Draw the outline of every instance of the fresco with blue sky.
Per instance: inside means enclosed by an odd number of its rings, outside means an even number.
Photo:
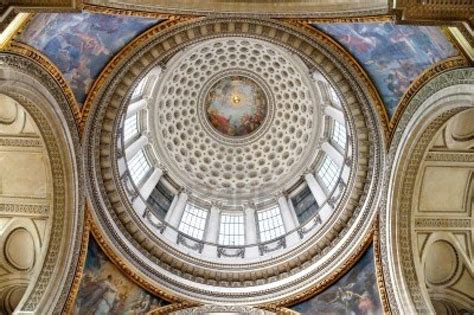
[[[374,315],[383,314],[383,310],[377,287],[373,248],[371,246],[351,270],[334,284],[314,297],[291,307],[291,309],[305,315],[321,314],[330,315]]]
[[[138,17],[131,17],[91,13],[69,14],[39,14],[35,16],[18,39],[42,52],[58,67],[75,94],[77,101],[80,105],[84,102],[91,85],[111,58],[123,47],[135,37],[158,22],[158,20]]]
[[[152,310],[170,304],[160,298],[152,295],[138,286],[121,273],[115,266],[106,256],[94,239],[91,237],[89,241],[88,253],[84,269],[84,274],[80,286],[76,300],[74,314],[122,314],[126,315],[139,314],[144,314]]]
[[[397,105],[412,81],[416,79],[422,72],[434,64],[444,59],[457,56],[459,53],[439,27],[397,25],[387,22],[388,23],[328,24],[319,24],[315,26],[335,39],[351,53],[365,69],[373,81],[383,100],[388,114],[391,117],[395,111]]]

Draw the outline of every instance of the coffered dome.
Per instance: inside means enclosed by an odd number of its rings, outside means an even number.
[[[93,183],[90,187],[95,202],[104,205],[95,215],[117,251],[121,252],[135,268],[157,286],[163,286],[177,294],[211,302],[248,304],[288,297],[317,281],[348,260],[367,235],[374,213],[374,203],[378,195],[376,184],[380,171],[382,148],[381,133],[377,126],[375,115],[354,72],[328,47],[281,24],[250,20],[218,20],[207,20],[169,29],[138,48],[121,67],[112,81],[106,82],[94,110],[92,123],[100,126],[90,129],[89,146],[89,160]]]

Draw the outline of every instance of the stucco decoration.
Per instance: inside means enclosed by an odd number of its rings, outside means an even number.
[[[16,310],[17,314],[45,313],[52,314],[61,313],[62,309],[67,298],[74,275],[79,251],[83,222],[83,200],[81,176],[82,162],[77,155],[79,151],[79,138],[73,115],[65,96],[55,81],[44,68],[26,58],[10,53],[1,53],[0,58],[1,63],[0,72],[0,92],[12,98],[22,106],[37,124],[47,150],[51,165],[53,190],[52,199],[52,205],[49,209],[52,218],[47,231],[48,238],[42,259],[44,263],[35,270],[33,280],[28,286],[25,293]],[[18,206],[6,207],[19,213],[23,212],[42,213],[45,207]],[[10,256],[10,260],[21,267],[28,265],[28,261],[21,261],[16,257]]]
[[[398,104],[410,85],[425,70],[436,63],[448,58],[454,57],[460,54],[439,27],[435,27],[408,25],[396,25],[392,23],[359,23],[355,24],[315,24],[316,27],[326,32],[349,50],[362,65],[374,82],[386,106],[387,113],[392,117]]]
[[[114,255],[121,257],[118,265],[124,265],[141,279],[148,286],[164,289],[179,297],[207,303],[246,305],[268,304],[281,305],[303,297],[315,282],[327,282],[336,270],[347,270],[365,247],[376,215],[376,206],[380,196],[377,183],[383,178],[381,166],[384,158],[383,133],[379,119],[372,104],[373,100],[368,89],[360,83],[362,75],[352,64],[347,65],[324,40],[324,35],[310,35],[306,32],[278,22],[247,19],[204,19],[182,23],[160,32],[150,32],[141,46],[131,49],[114,70],[115,76],[106,78],[98,90],[93,101],[85,133],[86,166],[90,180],[88,187],[93,207],[93,217],[98,227],[105,236],[102,241],[109,244]],[[353,167],[343,194],[332,215],[328,215],[324,225],[318,225],[308,234],[292,234],[294,247],[284,250],[285,243],[280,240],[271,246],[262,246],[263,253],[282,248],[278,255],[270,255],[236,263],[235,258],[225,256],[222,260],[210,259],[195,252],[193,248],[203,248],[205,253],[207,244],[196,244],[181,237],[177,238],[178,244],[172,244],[160,234],[158,228],[142,221],[143,213],[136,213],[122,180],[128,175],[120,176],[117,157],[123,155],[119,128],[132,92],[148,71],[164,63],[187,47],[217,37],[228,38],[246,37],[270,43],[297,55],[305,64],[309,70],[316,69],[328,80],[344,104],[343,108],[348,118],[347,128],[354,140],[351,144],[350,159],[344,159],[342,163]],[[179,241],[187,244],[178,248]]]
[[[403,115],[396,129],[389,153],[388,163],[390,172],[384,184],[387,194],[384,201],[380,224],[381,246],[384,276],[388,296],[392,312],[401,314],[414,313],[432,313],[434,310],[424,280],[423,268],[418,253],[423,236],[413,233],[414,229],[422,231],[440,227],[447,229],[454,227],[466,227],[466,220],[460,219],[452,221],[441,216],[437,217],[415,217],[417,204],[416,190],[417,175],[424,159],[432,160],[440,157],[440,161],[448,159],[470,161],[468,156],[437,152],[430,153],[427,149],[436,141],[435,135],[450,118],[462,111],[474,107],[474,69],[469,68],[444,72],[429,82],[414,96]],[[451,256],[445,258],[456,264],[456,258],[451,255],[453,250],[440,242],[437,251],[442,251]],[[427,269],[427,277],[432,276],[433,270]],[[430,279],[435,282],[442,281],[435,277]],[[447,271],[442,280],[449,276]],[[420,209],[426,208],[421,202]],[[442,197],[435,196],[440,201]],[[444,275],[438,274],[438,278]]]

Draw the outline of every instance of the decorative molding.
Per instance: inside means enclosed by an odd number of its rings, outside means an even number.
[[[467,219],[441,218],[423,218],[417,217],[419,218],[415,218],[415,228],[418,229],[456,229],[460,228],[467,229],[471,227],[471,219]]]
[[[389,127],[391,131],[390,136],[390,142],[392,141],[396,128],[404,112],[408,105],[419,90],[428,82],[436,76],[446,71],[450,70],[469,66],[469,63],[466,58],[459,56],[440,61],[429,68],[423,71],[410,85],[399,102],[393,115],[390,121]]]
[[[22,56],[31,60],[42,67],[54,79],[61,89],[68,103],[70,109],[75,119],[76,127],[78,130],[82,131],[81,112],[74,95],[72,90],[63,76],[61,72],[54,63],[51,62],[48,57],[43,54],[34,48],[26,44],[18,42],[13,40],[10,46],[7,51]]]
[[[247,16],[254,16],[262,19],[277,18],[326,19],[347,20],[341,17],[341,10],[348,19],[353,17],[355,21],[362,21],[367,18],[368,19],[387,18],[390,13],[389,1],[378,1],[370,3],[363,3],[347,1],[343,3],[335,4],[329,1],[325,2],[310,2],[302,0],[291,0],[287,1],[283,4],[278,3],[270,5],[260,1],[254,2],[250,5],[247,1],[238,0],[223,4],[221,1],[212,0],[203,2],[193,2],[180,0],[176,1],[167,1],[157,0],[143,4],[137,4],[130,0],[111,3],[110,1],[100,0],[88,0],[85,9],[97,10],[97,7],[103,13],[146,16],[156,14],[163,14],[197,16],[215,16],[224,17]]]
[[[373,247],[375,267],[377,285],[378,291],[382,305],[384,314],[391,314],[390,304],[388,299],[383,271],[383,263],[381,254],[379,234],[380,232],[380,222],[377,218],[376,227],[373,236]]]
[[[197,252],[202,253],[203,247],[204,247],[204,243],[199,241],[193,240],[189,238],[184,234],[180,232],[178,232],[178,234],[176,242],[178,245],[181,244],[190,249],[194,251],[199,251]]]
[[[43,147],[43,143],[40,137],[33,137],[11,136],[13,137],[5,136],[0,136],[0,147],[30,147],[39,148]]]
[[[73,314],[74,308],[76,302],[77,296],[83,276],[83,274],[88,252],[88,247],[91,227],[91,213],[90,215],[91,208],[90,204],[86,202],[85,212],[84,225],[82,238],[79,256],[75,274],[70,290],[69,295],[64,306],[63,313],[68,314]]]
[[[284,236],[276,240],[263,244],[259,244],[258,248],[261,256],[266,253],[272,252],[277,250],[286,248],[286,237]]]
[[[0,213],[4,214],[25,215],[35,215],[46,216],[50,214],[50,207],[47,205],[42,205],[22,204],[0,204]]]
[[[160,307],[156,309],[152,310],[147,313],[147,315],[167,315],[177,311],[186,309],[194,307],[202,306],[202,304],[187,302],[183,302],[181,303],[176,303],[169,305]]]
[[[217,254],[219,258],[223,256],[224,257],[239,257],[243,259],[245,256],[245,247],[234,247],[236,248],[219,246],[217,248]],[[232,250],[235,252],[228,252]]]
[[[463,162],[470,163],[474,162],[474,152],[454,152],[430,151],[427,155],[425,159],[427,161],[432,161],[453,162]]]
[[[103,6],[92,4],[83,4],[83,11],[95,13],[114,15],[128,16],[158,19],[173,19],[191,17],[193,17],[181,14],[174,14],[158,12],[144,11],[133,10]]]

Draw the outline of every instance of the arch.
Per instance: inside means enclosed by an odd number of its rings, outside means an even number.
[[[44,141],[51,166],[53,190],[52,197],[51,226],[48,243],[44,252],[44,263],[36,269],[23,297],[16,308],[15,313],[20,314],[32,313],[43,314],[61,313],[69,292],[75,271],[82,237],[84,198],[82,194],[82,171],[79,142],[79,137],[73,115],[66,97],[57,83],[46,70],[32,60],[10,53],[1,53],[0,58],[0,93],[11,97],[25,109],[35,122]]]
[[[387,292],[391,308],[394,313],[408,314],[415,313],[430,313],[434,312],[421,272],[419,258],[415,256],[413,248],[415,243],[413,231],[413,193],[419,168],[436,133],[452,117],[458,113],[470,108],[474,107],[474,72],[472,68],[466,68],[444,72],[431,80],[413,97],[402,116],[395,132],[388,155],[387,168],[389,172],[384,183],[385,194],[380,217],[381,221],[380,228],[382,255]]]

